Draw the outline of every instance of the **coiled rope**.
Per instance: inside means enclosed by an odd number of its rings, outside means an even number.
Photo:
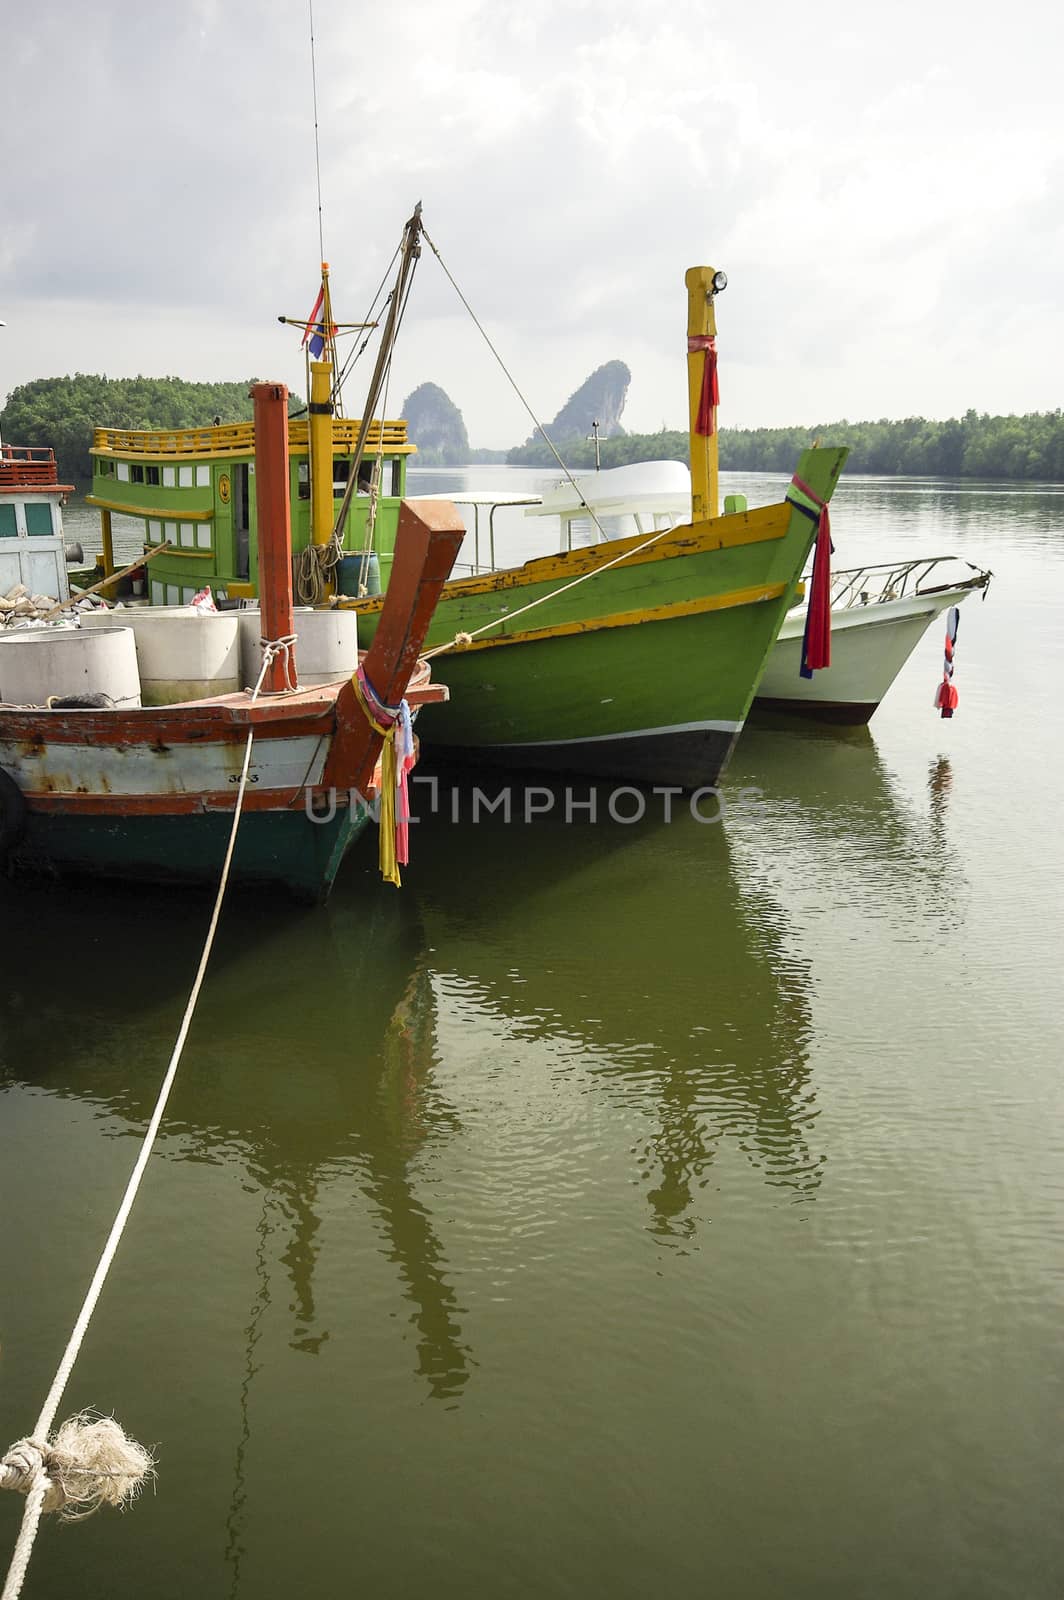
[[[128,1437],[113,1419],[82,1412],[69,1419],[49,1438],[60,1402],[121,1239],[149,1160],[176,1075],[213,947],[229,876],[247,785],[254,731],[249,728],[231,827],[221,877],[201,957],[169,1063],[143,1142],[84,1301],[32,1434],[14,1444],[0,1462],[0,1486],[27,1495],[22,1521],[0,1600],[19,1600],[42,1513],[55,1509],[68,1520],[88,1516],[104,1504],[120,1505],[134,1498],[154,1475],[153,1455]],[[293,635],[279,641],[264,641],[262,667],[250,699],[257,700],[270,665],[277,655],[289,659]]]
[[[328,587],[333,581],[333,576],[344,554],[342,543],[333,531],[327,543],[320,545],[311,543],[297,553],[293,562],[293,581],[297,599],[300,604],[319,607],[325,599]]]

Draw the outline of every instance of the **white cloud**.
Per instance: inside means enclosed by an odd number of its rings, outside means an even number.
[[[539,0],[511,9],[478,0],[396,0],[388,7],[315,0],[326,249],[342,314],[359,316],[385,268],[413,202],[422,198],[429,232],[538,411],[551,416],[594,366],[618,356],[634,371],[626,420],[632,428],[684,422],[684,268],[702,260],[727,268],[732,283],[719,308],[725,421],[748,424],[981,409],[1041,409],[1060,403],[1053,352],[1064,345],[1060,122],[1056,79],[1062,28],[1056,8],[1020,0],[1005,17],[981,0],[962,13],[904,0],[855,24],[852,5],[816,0],[800,10],[763,0],[720,14],[683,0],[656,14],[634,1]],[[319,256],[307,12],[288,0],[199,0],[164,11],[113,0],[89,8],[47,0],[9,43],[0,70],[6,125],[19,131],[18,155],[9,154],[0,260],[0,393],[29,378],[78,369],[228,378],[258,372],[300,382],[299,355],[275,315],[309,310]],[[508,445],[531,429],[428,251],[422,261],[393,386],[394,403],[425,378],[441,384],[462,409],[474,443]]]

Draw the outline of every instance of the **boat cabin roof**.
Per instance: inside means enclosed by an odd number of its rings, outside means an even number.
[[[255,449],[253,422],[237,422],[185,429],[157,430],[134,430],[99,427],[95,429],[91,454],[97,457],[134,457],[161,460],[191,460],[252,456]],[[413,455],[418,447],[407,440],[407,425],[404,419],[371,422],[365,445],[366,453],[392,456]],[[353,450],[361,427],[360,419],[333,417],[332,422],[333,451],[345,455]],[[289,420],[289,453],[305,454],[309,447],[308,421],[305,417]]]
[[[45,447],[32,447],[0,444],[0,494],[7,495],[31,493],[58,494],[73,492],[73,485],[59,483],[57,467],[53,450]]]
[[[598,516],[633,515],[670,515],[684,520],[691,515],[691,482],[689,468],[681,462],[665,460],[634,463],[579,476],[572,482],[563,479],[544,493],[538,506],[526,515],[552,515],[567,519],[586,516],[590,510]]]

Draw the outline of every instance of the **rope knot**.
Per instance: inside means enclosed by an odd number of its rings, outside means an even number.
[[[145,1482],[155,1478],[153,1456],[130,1438],[112,1417],[99,1417],[84,1411],[66,1420],[49,1442],[26,1437],[14,1443],[0,1462],[0,1487],[28,1495],[44,1488],[41,1512],[59,1511],[62,1521],[85,1519],[104,1505],[121,1506],[137,1496]]]
[[[285,692],[296,692],[297,685],[293,682],[291,668],[291,652],[298,639],[296,633],[273,640],[260,636],[260,645],[262,652],[262,661],[259,677],[252,694],[257,697],[273,660],[283,656],[283,667],[285,682]]]
[[[48,1447],[33,1439],[23,1438],[15,1442],[0,1461],[0,1487],[27,1495],[35,1484],[39,1476],[47,1474]]]

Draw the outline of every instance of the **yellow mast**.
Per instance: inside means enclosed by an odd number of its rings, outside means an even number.
[[[105,575],[110,576],[115,572],[115,563],[113,547],[112,522],[112,517],[109,509],[101,509],[100,515],[101,521],[101,541],[103,546],[101,561]]]
[[[692,519],[696,521],[714,518],[718,515],[718,463],[717,408],[712,406],[710,432],[704,433],[698,429],[706,364],[715,353],[710,351],[707,341],[716,337],[714,298],[728,283],[725,274],[710,267],[693,267],[686,272],[685,281],[688,292],[688,357],[690,458],[692,482]]]

